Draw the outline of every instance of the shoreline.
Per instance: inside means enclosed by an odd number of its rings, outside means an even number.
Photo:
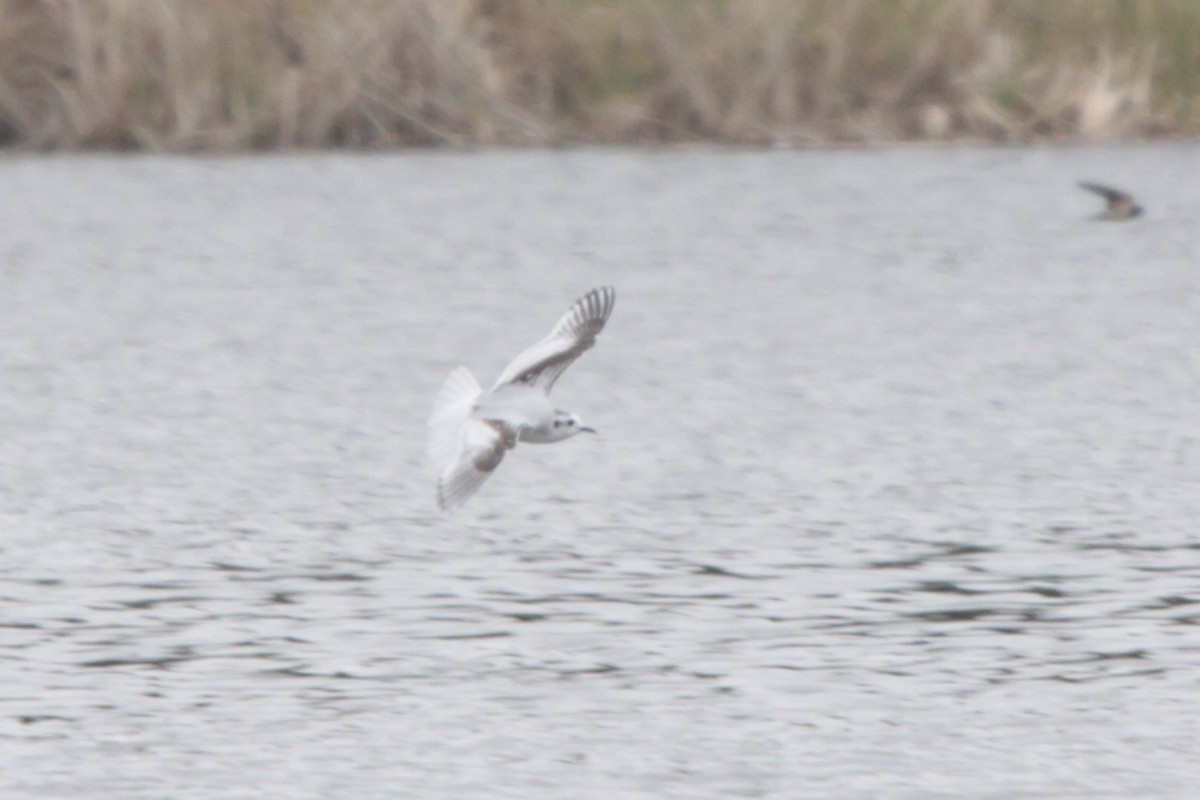
[[[1200,147],[1200,134],[1180,136],[1117,140],[1069,139],[1019,141],[994,141],[973,139],[884,141],[863,143],[826,142],[802,146],[776,145],[715,141],[631,143],[611,142],[581,142],[545,144],[473,143],[450,145],[405,145],[389,147],[331,147],[327,146],[172,150],[83,148],[71,149],[37,149],[19,146],[0,147],[0,162],[20,160],[87,158],[147,159],[162,158],[187,160],[327,156],[365,157],[442,156],[448,157],[501,154],[595,153],[600,152],[662,154],[714,153],[718,154],[902,152],[906,151],[1061,150],[1168,148]]]
[[[893,3],[828,3],[811,0],[668,2],[664,0],[363,0],[341,5],[293,0],[0,0],[0,150],[34,151],[268,152],[277,150],[607,146],[668,147],[700,144],[758,149],[840,149],[903,146],[1170,141],[1200,137],[1200,3],[1104,0],[900,1]]]

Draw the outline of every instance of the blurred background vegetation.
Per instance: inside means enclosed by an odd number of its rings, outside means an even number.
[[[1195,135],[1200,131],[1200,0],[549,0],[0,0],[0,145],[36,149],[142,149],[170,151],[426,145],[713,142],[761,145],[944,140],[1106,140]]]

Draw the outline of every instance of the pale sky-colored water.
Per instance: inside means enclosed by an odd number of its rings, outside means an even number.
[[[16,798],[564,798],[1191,798],[1200,776],[1194,751],[1200,732],[1200,266],[1200,148],[1174,147],[774,153],[581,151],[202,159],[18,157],[0,163],[0,687],[0,796]],[[423,460],[424,417],[446,372],[465,363],[485,385],[589,287],[613,283],[618,305],[598,344],[560,379],[554,398],[602,432],[552,446],[520,445],[459,515],[441,517]],[[1073,184],[1079,178],[1110,182],[1135,192],[1149,216],[1130,225],[1087,222],[1100,204]]]

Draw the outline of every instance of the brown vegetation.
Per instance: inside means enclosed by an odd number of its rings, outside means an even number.
[[[0,143],[37,148],[130,148],[164,150],[501,143],[714,141],[758,144],[943,139],[1125,138],[1200,132],[1200,2],[1185,0],[592,0],[0,0]]]

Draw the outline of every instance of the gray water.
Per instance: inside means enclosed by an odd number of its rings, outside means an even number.
[[[0,798],[1194,798],[1200,769],[1200,148],[1136,148],[763,153],[613,151],[188,159],[90,157],[5,159],[0,171]],[[619,290],[615,313],[597,344],[559,381],[554,398],[602,433],[547,447],[520,445],[460,514],[440,516],[423,456],[426,412],[446,372],[464,363],[486,384],[585,290],[609,282]],[[1149,215],[1129,225],[1088,222],[1100,202],[1074,187],[1076,179],[1107,180],[1135,191]]]

